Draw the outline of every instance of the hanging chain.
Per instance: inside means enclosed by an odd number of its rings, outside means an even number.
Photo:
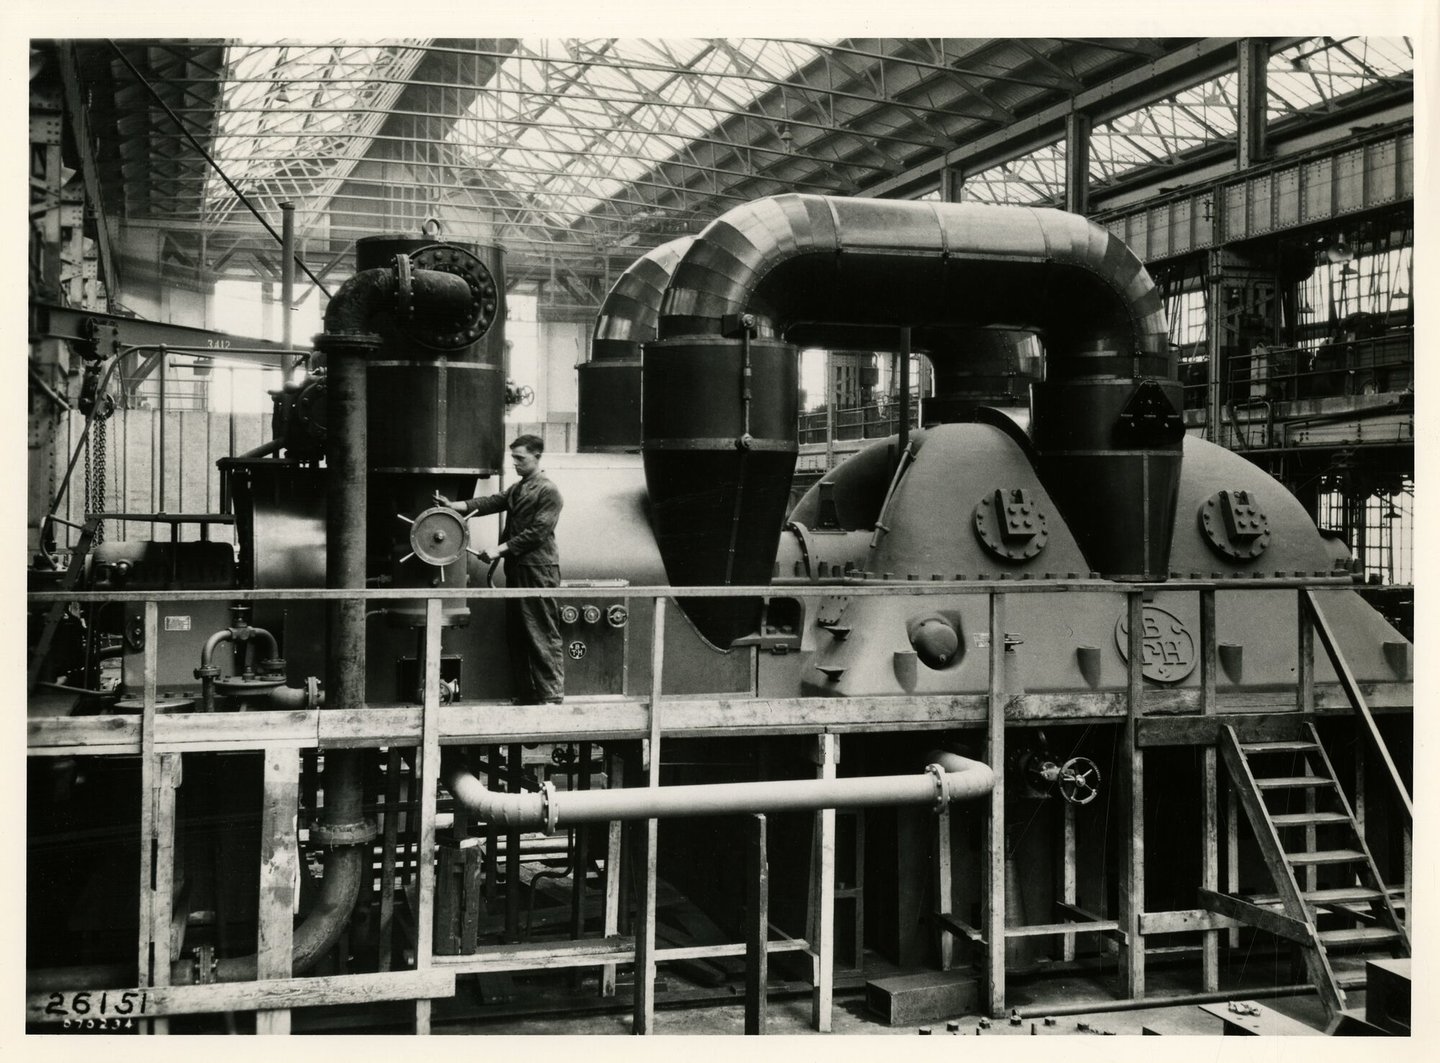
[[[90,452],[85,474],[86,515],[106,511],[107,449],[107,418],[97,416],[92,425],[91,436],[88,446]],[[92,546],[97,546],[105,541],[103,522],[97,524]]]
[[[107,446],[109,417],[98,423],[96,487],[95,485],[97,512],[104,512],[108,508],[107,499],[108,459]],[[97,524],[95,539],[96,546],[105,541],[104,526],[102,522]]]

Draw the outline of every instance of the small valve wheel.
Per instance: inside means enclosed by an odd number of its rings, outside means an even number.
[[[411,549],[416,557],[428,564],[439,567],[446,567],[460,558],[465,552],[468,544],[466,523],[463,517],[447,507],[441,506],[426,510],[418,515],[411,524],[409,538]]]
[[[1065,801],[1078,805],[1088,804],[1096,798],[1099,792],[1100,776],[1097,765],[1087,757],[1075,757],[1066,761],[1061,767],[1058,779],[1059,792]]]

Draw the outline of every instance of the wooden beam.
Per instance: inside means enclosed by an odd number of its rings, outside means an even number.
[[[641,828],[641,872],[643,876],[637,914],[634,980],[633,1032],[644,1036],[654,1032],[656,958],[655,952],[658,839],[658,820],[648,819]],[[649,720],[646,756],[647,785],[651,788],[659,787],[666,598],[655,598],[651,650],[651,686],[649,702]]]
[[[833,1011],[835,942],[836,810],[826,809],[815,814],[810,877],[811,896],[808,911],[810,925],[806,934],[812,944],[812,974],[811,1025],[818,1032],[831,1032]],[[832,734],[816,735],[817,778],[832,779],[836,778],[839,756],[839,736]]]
[[[766,821],[765,814],[753,814],[749,820],[750,830],[747,840],[747,900],[745,924],[746,929],[744,1031],[746,1035],[765,1034],[767,1016],[768,960],[767,942],[769,927],[769,874]]]
[[[163,986],[169,984],[169,899],[162,899],[161,887],[170,880],[174,869],[165,867],[166,858],[173,855],[173,792],[168,803],[163,792],[167,789],[162,760],[155,749],[155,728],[157,717],[158,645],[158,605],[147,601],[144,607],[145,645],[143,671],[141,728],[141,778],[139,959],[140,983],[142,987]],[[162,1018],[141,1024],[141,1032],[168,1033],[168,1022]],[[170,837],[167,842],[167,818]]]
[[[1292,709],[1282,714],[1225,714],[1178,718],[1144,719],[1138,721],[1136,729],[1139,748],[1144,749],[1171,746],[1214,746],[1225,726],[1234,727],[1242,741],[1281,740],[1293,734],[1297,714]]]
[[[605,890],[603,935],[608,938],[618,934],[621,898],[623,825],[619,820],[608,823],[605,871]],[[607,751],[607,785],[611,788],[623,788],[623,757]],[[609,961],[601,970],[600,996],[609,998],[615,996],[617,964]]]
[[[982,909],[987,952],[985,1005],[991,1017],[999,1017],[1005,1011],[1005,936],[1006,914],[1005,881],[1006,842],[1005,819],[1005,759],[1006,755],[1005,716],[1005,596],[997,592],[989,597],[989,654],[986,761],[994,773],[994,785],[989,798],[989,814],[987,822],[987,848],[983,881]]]
[[[1243,925],[1240,921],[1206,909],[1193,909],[1162,912],[1144,913],[1141,918],[1141,930],[1145,935],[1203,931],[1208,935],[1223,929]]]
[[[435,866],[435,827],[437,788],[440,775],[439,711],[440,703],[441,602],[431,599],[426,602],[425,625],[424,699],[423,738],[413,785],[418,789],[420,808],[417,854],[416,969],[419,973],[427,972],[433,963]],[[431,1000],[421,997],[415,1003],[415,1033],[430,1034]]]
[[[113,1016],[127,998],[130,1006],[125,1014],[134,1018],[340,1005],[363,1005],[383,1001],[454,996],[455,972],[433,970],[424,972],[398,972],[184,986],[99,989],[88,991],[87,1013],[98,1015],[98,1000],[107,998],[106,1010]],[[26,1023],[58,1023],[75,1016],[72,1005],[76,993],[61,994],[61,1004],[54,1003],[54,993],[39,993],[26,996]]]
[[[1127,999],[1142,999],[1145,994],[1144,943],[1140,928],[1140,916],[1144,909],[1144,798],[1143,751],[1137,741],[1137,724],[1144,711],[1144,592],[1132,591],[1127,596],[1127,715],[1122,729],[1120,752],[1122,823],[1120,834],[1119,927],[1126,935],[1126,942],[1120,951],[1120,969]]]
[[[1067,800],[1063,805],[1061,890],[1062,902],[1072,906],[1078,903],[1078,859],[1076,829],[1076,806]],[[1073,932],[1065,935],[1062,947],[1062,958],[1067,962],[1075,960],[1076,948],[1076,938]]]
[[[742,695],[672,700],[666,706],[665,731],[673,737],[735,737],[887,731],[938,731],[987,724],[990,705],[988,693],[929,696],[871,696],[840,698],[755,698]],[[243,713],[163,713],[155,721],[156,752],[211,752],[252,750],[289,744],[302,748],[370,748],[417,745],[421,740],[422,708],[380,703],[355,711],[284,710]],[[463,703],[440,708],[441,744],[482,745],[513,742],[642,740],[649,735],[649,700],[642,698],[576,699],[559,706],[515,706],[497,703]],[[141,716],[129,715],[33,718],[26,721],[29,756],[136,755],[141,753]],[[1014,726],[1057,722],[1084,725],[1118,721],[1126,716],[1124,691],[1006,694],[1002,702],[1005,721]],[[1199,688],[1147,691],[1146,717],[1140,724],[1141,745],[1209,744],[1208,724],[1200,715]],[[1220,719],[1246,721],[1295,708],[1294,693],[1238,691],[1219,697]],[[1362,683],[1360,688],[1370,709],[1411,710],[1415,688],[1408,682]],[[1351,706],[1339,683],[1316,688],[1316,716],[1350,716]]]
[[[265,751],[263,767],[263,804],[261,820],[261,861],[259,891],[257,973],[258,980],[286,979],[292,977],[293,919],[299,866],[297,824],[299,792],[299,751],[292,747],[282,747]],[[290,1033],[290,1012],[285,1009],[272,1009],[257,1015],[256,1033],[285,1034]]]
[[[1214,891],[1219,890],[1219,858],[1218,752],[1212,743],[1203,748],[1201,789],[1202,813],[1202,887]],[[1217,708],[1218,635],[1215,592],[1212,588],[1199,591],[1201,650],[1202,715],[1213,716]],[[1202,939],[1202,987],[1205,992],[1218,992],[1220,971],[1219,931],[1206,930]],[[1146,917],[1141,915],[1142,933],[1159,932],[1145,930]]]
[[[379,970],[390,971],[393,956],[394,902],[395,896],[396,854],[400,813],[396,806],[399,804],[401,760],[399,747],[391,747],[387,754],[383,812],[384,826],[382,838],[380,923],[379,928]]]
[[[1314,946],[1310,925],[1276,910],[1251,904],[1233,896],[1202,888],[1198,892],[1199,903],[1206,909],[1234,920],[1241,924],[1255,927],[1304,946]]]

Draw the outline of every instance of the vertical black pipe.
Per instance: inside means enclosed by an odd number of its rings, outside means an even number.
[[[292,202],[280,203],[282,214],[282,290],[281,294],[282,310],[282,345],[288,351],[293,349],[293,313],[295,273],[295,206]],[[282,380],[287,378],[299,359],[294,355],[285,354],[281,356]]]

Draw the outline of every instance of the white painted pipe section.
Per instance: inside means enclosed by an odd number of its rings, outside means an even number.
[[[444,772],[445,784],[467,811],[488,822],[510,829],[553,831],[584,823],[770,812],[933,804],[938,807],[950,802],[981,797],[993,790],[994,776],[988,765],[953,754],[933,751],[925,772],[915,775],[779,781],[577,791],[558,791],[548,784],[536,794],[502,794],[490,792],[477,777],[452,763]]]

